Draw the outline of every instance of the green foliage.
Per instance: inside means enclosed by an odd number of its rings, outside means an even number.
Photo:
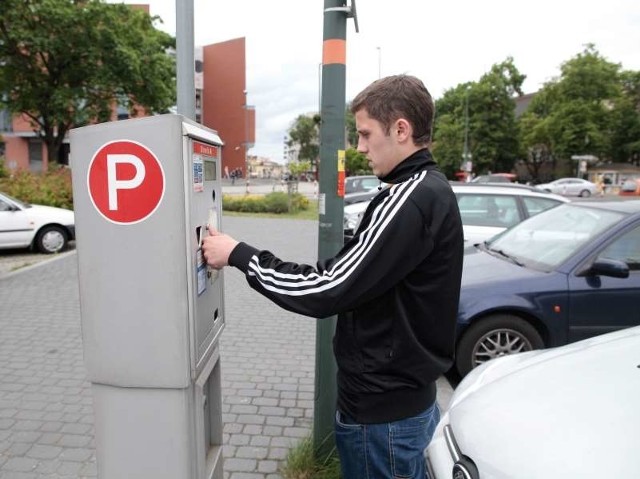
[[[5,163],[5,158],[2,156],[0,156],[0,179],[5,178],[9,176],[9,171]]]
[[[69,129],[92,122],[108,121],[116,104],[126,107],[134,114],[136,105],[150,113],[167,111],[175,102],[175,61],[166,51],[175,44],[174,38],[152,26],[154,19],[144,12],[121,3],[112,4],[99,0],[72,1],[68,0],[47,1],[2,0],[0,14],[0,90],[6,94],[0,97],[11,113],[24,113],[29,119],[34,129],[39,132],[48,148],[49,159],[52,163],[57,157],[64,137]]]
[[[305,161],[291,162],[287,165],[290,173],[296,178],[299,178],[301,174],[309,172],[311,169],[311,162],[304,160]]]
[[[282,192],[273,192],[263,196],[255,195],[235,196],[223,195],[223,211],[229,211],[251,213],[270,213],[277,214],[294,213],[309,209],[310,205],[309,201],[305,196],[298,193],[289,194]]]
[[[287,213],[290,211],[289,206],[289,195],[285,193],[281,192],[274,192],[269,194],[264,197],[264,201],[266,210],[273,213]]]
[[[70,169],[61,167],[57,169],[54,164],[47,173],[41,174],[37,174],[22,170],[16,172],[12,177],[0,178],[0,190],[16,198],[29,203],[72,209],[73,209],[73,199]]]
[[[284,465],[281,472],[284,479],[341,479],[339,459],[335,453],[326,458],[320,459],[315,457],[312,438],[308,437],[303,440],[294,448],[289,451]]]
[[[640,72],[622,72],[619,64],[612,63],[600,55],[593,45],[587,45],[583,51],[562,65],[560,77],[549,82],[535,96],[528,110],[520,120],[522,149],[527,152],[530,160],[532,151],[543,149],[548,151],[548,156],[556,174],[563,175],[575,171],[575,164],[570,157],[574,155],[593,155],[604,161],[623,162],[640,160]]]
[[[362,175],[372,174],[372,170],[369,165],[366,156],[360,153],[354,148],[348,148],[345,153],[345,163],[346,163],[345,167],[347,176]]]
[[[481,77],[479,81],[460,85],[445,92],[442,98],[436,101],[436,119],[434,127],[434,139],[433,152],[442,170],[450,177],[460,169],[464,147],[465,129],[465,112],[468,111],[468,143],[472,158],[475,173],[484,173],[488,171],[511,171],[518,154],[517,130],[514,96],[522,93],[521,89],[525,76],[520,74],[511,57],[501,63],[493,65],[490,71]]]
[[[345,114],[345,125],[347,140],[347,145],[348,145],[357,149],[358,137],[356,126],[355,117],[351,110],[351,102],[347,106]]]
[[[319,156],[319,131],[320,119],[318,114],[312,117],[306,115],[298,115],[288,133],[289,137],[287,144],[288,147],[298,147],[298,159],[301,161],[308,161],[311,165],[316,164]]]

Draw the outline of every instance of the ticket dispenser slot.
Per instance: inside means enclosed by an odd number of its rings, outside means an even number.
[[[216,132],[181,116],[170,114],[93,125],[71,130],[71,165],[76,229],[84,363],[93,391],[98,475],[102,479],[119,479],[126,477],[165,479],[222,479],[222,432],[219,339],[225,325],[223,285],[224,274],[208,268],[200,246],[210,224],[221,231],[221,140]]]

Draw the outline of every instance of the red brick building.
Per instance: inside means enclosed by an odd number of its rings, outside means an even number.
[[[225,171],[239,170],[244,178],[247,171],[247,150],[252,147],[255,141],[255,109],[247,104],[245,48],[245,38],[239,38],[202,47],[202,62],[196,62],[196,121],[217,131],[225,144],[222,151],[223,167]],[[44,171],[48,168],[47,151],[46,146],[27,120],[21,116],[10,118],[6,111],[0,111],[0,156],[5,156],[5,165],[11,170],[26,169],[36,172]],[[66,140],[57,163],[68,165],[69,147]],[[112,121],[122,120],[129,117],[127,110],[114,108]]]

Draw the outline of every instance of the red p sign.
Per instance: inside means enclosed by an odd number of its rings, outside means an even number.
[[[157,209],[164,194],[165,179],[162,167],[156,156],[142,144],[128,140],[118,140],[103,145],[94,155],[89,166],[87,180],[90,198],[98,212],[109,221],[119,224],[135,224],[147,218]]]

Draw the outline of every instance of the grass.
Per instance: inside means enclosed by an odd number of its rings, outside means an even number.
[[[312,437],[307,437],[288,453],[285,464],[282,468],[281,472],[284,479],[341,479],[339,459],[335,453],[324,459],[319,459],[315,457]]]
[[[223,215],[226,216],[249,217],[272,218],[304,220],[318,220],[319,213],[318,212],[318,201],[310,201],[310,207],[306,210],[302,210],[295,213],[281,213],[283,214],[267,213],[239,212],[223,210]]]

